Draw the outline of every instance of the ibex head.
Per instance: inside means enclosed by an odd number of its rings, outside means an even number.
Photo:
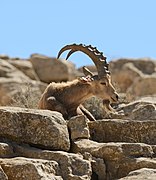
[[[117,102],[118,100],[118,95],[115,89],[111,83],[111,79],[109,70],[108,69],[108,65],[110,65],[106,62],[106,58],[103,54],[103,53],[98,51],[96,47],[92,47],[91,45],[88,46],[80,44],[80,45],[73,44],[71,45],[67,45],[65,46],[59,51],[57,59],[58,58],[59,58],[62,53],[67,50],[71,50],[70,51],[67,56],[66,59],[67,60],[71,54],[77,51],[80,51],[86,54],[91,58],[95,65],[97,69],[98,74],[96,75],[93,74],[90,70],[85,67],[83,67],[83,71],[85,75],[85,77],[80,78],[80,82],[81,81],[84,83],[90,84],[92,94],[104,100],[109,100],[109,102]]]

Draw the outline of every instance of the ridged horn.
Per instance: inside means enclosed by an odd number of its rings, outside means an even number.
[[[69,50],[70,50],[70,51],[67,56],[66,59],[68,59],[70,55],[77,51],[80,51],[86,54],[91,58],[95,65],[97,69],[99,78],[104,77],[102,76],[106,76],[106,74],[110,74],[109,70],[108,69],[108,65],[110,65],[106,62],[106,58],[103,54],[103,53],[98,51],[96,47],[92,47],[91,45],[87,46],[82,44],[76,45],[78,44],[70,44],[72,45],[67,45],[62,48],[59,52],[57,58],[59,58],[64,51]]]

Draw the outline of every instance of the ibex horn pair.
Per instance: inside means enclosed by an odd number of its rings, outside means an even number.
[[[108,65],[110,65],[106,62],[106,58],[103,54],[103,53],[98,51],[96,47],[93,47],[90,45],[87,46],[82,44],[76,45],[78,44],[73,44],[71,45],[67,45],[65,46],[59,51],[57,59],[58,58],[59,58],[62,53],[67,50],[71,50],[70,51],[67,56],[66,59],[67,60],[71,54],[72,54],[77,51],[80,51],[86,54],[91,58],[95,65],[97,69],[99,78],[103,78],[101,77],[108,75],[106,74],[110,74],[109,70],[108,69]]]

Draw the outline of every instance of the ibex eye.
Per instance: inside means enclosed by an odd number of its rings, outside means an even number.
[[[104,85],[106,86],[106,82],[102,82],[99,84]]]

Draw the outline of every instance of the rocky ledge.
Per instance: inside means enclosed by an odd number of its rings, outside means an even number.
[[[116,88],[120,95],[119,103],[114,106],[116,113],[106,113],[100,105],[100,101],[96,99],[92,99],[86,103],[86,106],[98,121],[93,122],[89,122],[85,116],[76,116],[67,121],[57,112],[45,110],[37,110],[37,104],[42,93],[49,82],[53,81],[57,82],[71,80],[81,75],[82,69],[76,70],[73,64],[64,60],[59,60],[38,54],[32,54],[29,59],[25,60],[18,58],[11,58],[8,56],[0,55],[0,180],[114,180],[118,179],[127,180],[132,180],[136,179],[143,180],[145,179],[156,180],[156,61],[149,59],[120,59],[110,62],[110,68],[112,79],[116,84]],[[90,67],[93,72],[95,67]]]
[[[156,161],[156,119],[149,120],[109,119],[104,119],[93,122],[89,122],[85,116],[77,116],[70,119],[69,121],[65,121],[60,113],[46,110],[41,110],[12,107],[1,107],[0,110],[0,166],[0,179],[4,179],[29,180],[33,179],[38,180],[59,179],[72,180],[79,179],[106,180],[121,179],[145,178],[151,176],[151,178],[155,177]]]

